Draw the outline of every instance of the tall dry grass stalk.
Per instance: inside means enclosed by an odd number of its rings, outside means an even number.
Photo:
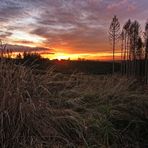
[[[0,125],[1,129],[0,134],[0,147],[5,148],[12,147],[10,148],[25,147],[50,147],[58,145],[65,145],[69,146],[75,141],[83,141],[81,133],[82,132],[81,125],[77,120],[78,116],[76,112],[75,114],[72,110],[63,108],[62,107],[58,108],[59,103],[56,99],[52,89],[51,90],[51,85],[55,77],[50,71],[43,75],[41,74],[34,73],[33,69],[27,68],[21,65],[16,65],[12,63],[7,63],[2,61],[0,64],[0,81],[1,79],[0,88],[0,97],[1,101],[0,112]]]
[[[26,147],[33,148],[60,147],[125,147],[143,147],[148,145],[147,137],[148,133],[147,127],[148,125],[148,91],[138,84],[136,80],[130,80],[125,77],[120,77],[116,75],[112,76],[88,76],[80,74],[66,75],[55,73],[51,70],[44,72],[37,71],[32,68],[28,68],[22,65],[16,65],[12,62],[0,61],[0,97],[1,101],[0,108],[0,147],[5,148],[21,148],[19,147],[28,148]]]

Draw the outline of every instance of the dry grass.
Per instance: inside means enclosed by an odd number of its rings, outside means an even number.
[[[145,87],[140,85],[133,79],[130,80],[124,77],[116,76],[87,76],[79,74],[68,75],[56,74],[50,70],[43,74],[32,69],[34,68],[27,68],[22,65],[16,65],[12,63],[0,62],[0,97],[1,101],[0,112],[0,124],[1,128],[0,133],[0,147],[5,148],[44,148],[49,147],[53,148],[70,147],[111,147],[115,148],[117,147],[126,148],[139,147],[143,148],[148,146],[148,92]]]

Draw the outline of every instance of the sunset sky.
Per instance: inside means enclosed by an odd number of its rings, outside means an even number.
[[[108,28],[112,19],[113,15],[117,15],[121,24],[121,25],[129,19],[133,20],[137,19],[143,26],[148,18],[148,0],[0,0],[0,37],[4,42],[8,44],[7,48],[11,48],[19,52],[27,48],[22,46],[29,46],[26,50],[33,51],[37,51],[42,54],[42,56],[53,59],[54,58],[62,59],[68,58],[75,59],[80,58],[102,60],[106,59],[110,59],[112,53],[110,45],[108,41]]]

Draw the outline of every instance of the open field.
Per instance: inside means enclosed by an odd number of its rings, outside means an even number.
[[[46,73],[42,74],[22,65],[16,65],[12,63],[6,63],[1,60],[0,67],[0,97],[1,101],[0,110],[0,147],[5,148],[63,148],[73,148],[77,147],[84,148],[110,148],[144,148],[148,147],[148,87],[142,85],[132,78],[128,79],[119,75],[99,75],[101,76],[77,74],[66,75],[58,73],[54,73],[51,68]]]

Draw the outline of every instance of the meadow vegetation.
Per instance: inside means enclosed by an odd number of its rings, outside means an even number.
[[[38,71],[33,68],[27,67],[22,64],[17,65],[12,62],[6,62],[1,59],[0,66],[0,97],[1,101],[0,108],[0,147],[5,148],[49,148],[47,147],[56,148],[73,148],[77,147],[84,148],[139,148],[144,148],[148,147],[148,90],[147,86],[141,85],[135,78],[127,78],[126,76],[116,75],[87,75],[78,73],[68,74],[55,73],[53,69],[46,70],[46,72]]]

